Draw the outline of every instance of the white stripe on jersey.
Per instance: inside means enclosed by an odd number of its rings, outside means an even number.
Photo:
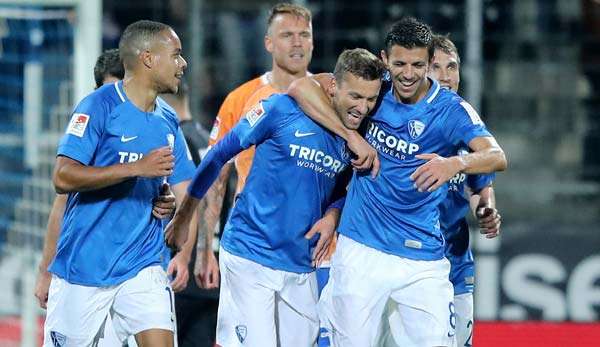
[[[483,125],[483,122],[477,112],[468,102],[464,101],[463,100],[460,104],[465,110],[468,114],[471,120],[474,125],[479,125],[477,124]]]

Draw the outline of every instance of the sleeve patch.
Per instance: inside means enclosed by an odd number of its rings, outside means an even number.
[[[262,117],[265,113],[265,111],[263,107],[262,102],[259,102],[259,103],[250,109],[244,116],[250,125],[250,127],[253,127]]]
[[[483,122],[477,112],[470,104],[463,100],[460,104],[465,110],[469,116],[471,120],[474,125],[483,125]]]
[[[67,134],[71,134],[79,137],[83,137],[86,128],[89,122],[90,116],[85,114],[79,113],[74,113],[71,119],[66,132]]]
[[[218,137],[219,132],[220,120],[218,116],[215,120],[209,136],[211,140],[216,140]]]

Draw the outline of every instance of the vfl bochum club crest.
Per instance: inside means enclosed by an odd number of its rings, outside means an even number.
[[[421,135],[425,128],[425,124],[420,121],[416,120],[410,120],[408,123],[408,128],[410,136],[414,139],[418,138]]]
[[[247,327],[244,325],[239,325],[235,327],[235,331],[240,343],[243,343],[246,338],[247,332]]]

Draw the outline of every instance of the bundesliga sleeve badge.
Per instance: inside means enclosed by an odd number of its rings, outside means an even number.
[[[74,113],[71,119],[66,132],[67,134],[71,134],[79,137],[83,137],[84,133],[89,121],[90,116],[85,114],[79,113]]]
[[[262,102],[259,102],[258,104],[253,107],[246,113],[244,117],[246,118],[252,128],[265,113],[265,111],[263,107]]]

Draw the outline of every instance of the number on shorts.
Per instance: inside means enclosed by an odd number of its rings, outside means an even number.
[[[471,320],[470,320],[467,325],[467,329],[468,328],[470,332],[469,336],[466,341],[464,345],[464,347],[472,347],[473,326],[473,321]]]
[[[455,330],[456,328],[456,318],[455,307],[453,302],[450,302],[449,305],[449,311],[450,313],[449,318],[449,322],[452,329]]]
[[[173,294],[172,289],[168,286],[166,286],[165,289],[167,291],[169,298],[171,314],[171,321],[174,322],[174,311]]]

